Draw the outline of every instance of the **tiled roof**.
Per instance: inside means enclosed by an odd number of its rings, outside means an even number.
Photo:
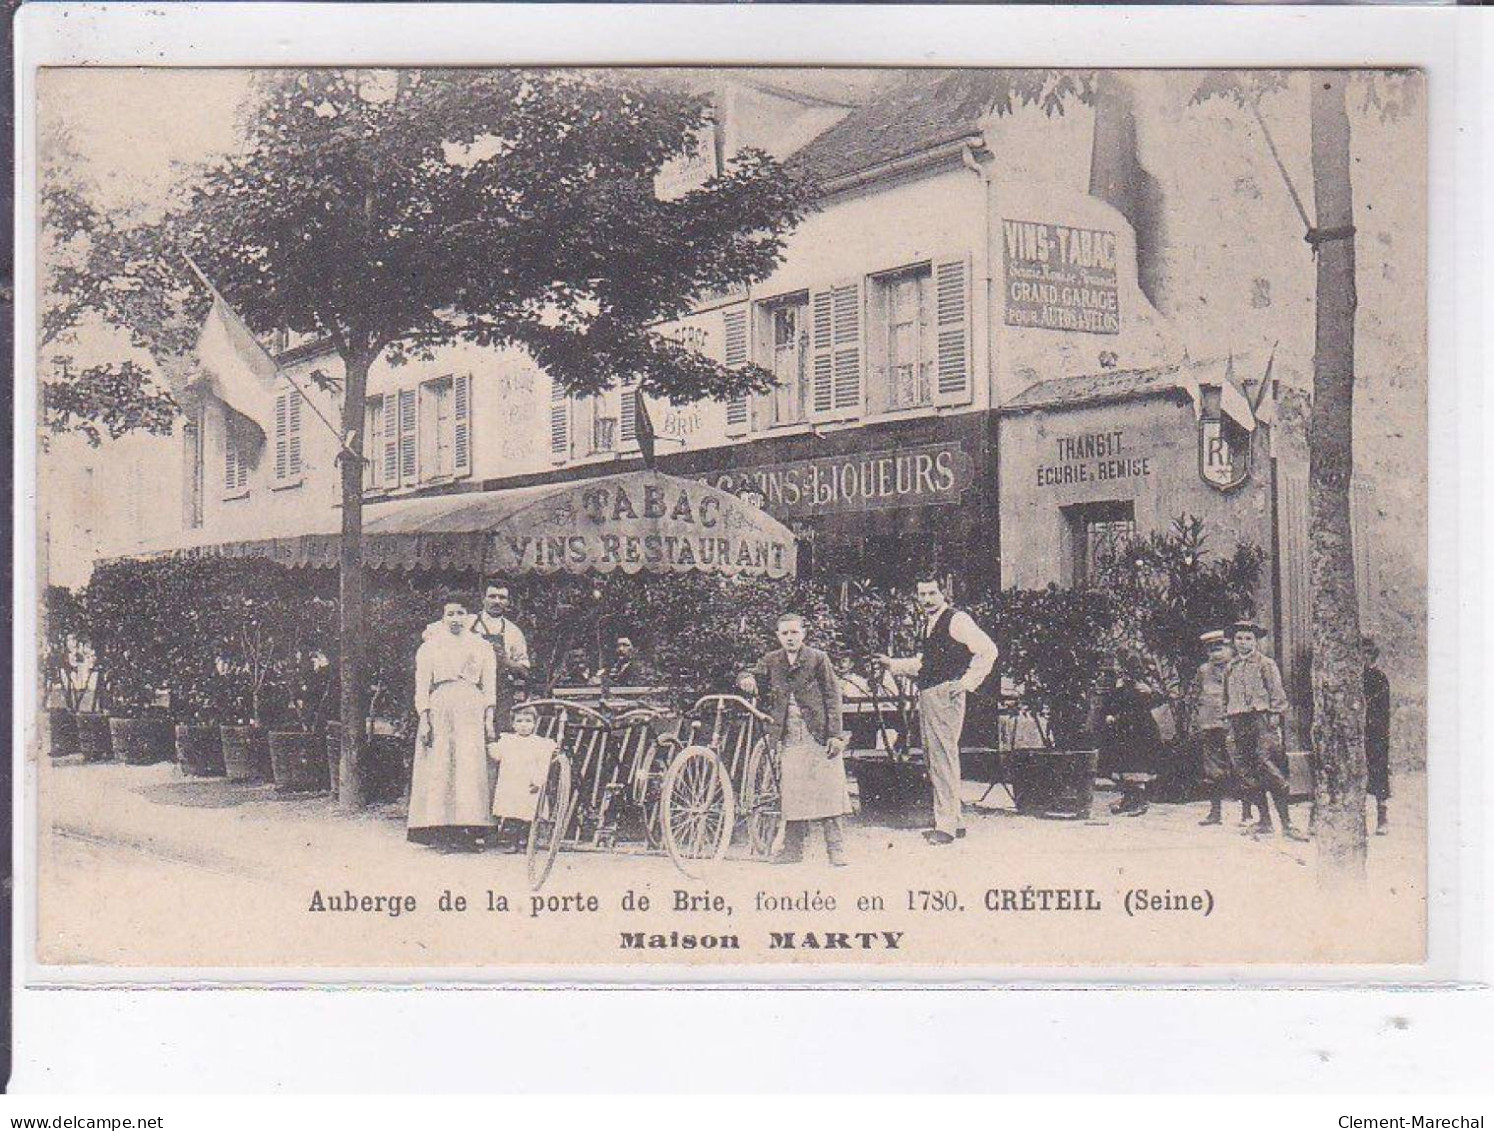
[[[1185,390],[1185,385],[1180,381],[1179,366],[1169,365],[1140,370],[1117,370],[1082,376],[1041,381],[1030,386],[1002,407],[1007,411],[1066,406],[1073,404],[1124,399],[1160,393]]]
[[[903,73],[872,94],[868,101],[820,135],[789,160],[790,166],[821,182],[868,169],[975,134],[997,98],[1001,80],[999,73],[987,70],[921,69]]]

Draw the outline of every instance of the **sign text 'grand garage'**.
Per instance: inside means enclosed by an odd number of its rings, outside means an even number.
[[[1117,236],[1112,232],[1017,220],[1003,221],[1006,276],[1005,322],[1010,326],[1107,334],[1120,333],[1120,314],[1117,275]]]

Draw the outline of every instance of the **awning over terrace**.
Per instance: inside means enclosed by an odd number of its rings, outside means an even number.
[[[704,483],[670,476],[653,469],[616,475],[493,492],[471,492],[375,503],[364,507],[364,560],[372,569],[455,569],[494,573],[689,573],[784,577],[796,573],[795,537],[781,522],[737,496]],[[315,528],[246,540],[181,546],[166,552],[174,556],[263,557],[291,566],[336,567],[339,557],[338,517],[334,511]]]

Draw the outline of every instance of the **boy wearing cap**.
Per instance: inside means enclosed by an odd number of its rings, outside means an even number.
[[[1266,630],[1251,622],[1239,622],[1231,628],[1236,657],[1228,665],[1225,678],[1225,708],[1242,783],[1259,810],[1259,821],[1253,831],[1258,837],[1274,832],[1267,797],[1274,800],[1281,822],[1283,835],[1294,840],[1308,839],[1291,825],[1288,783],[1274,763],[1282,749],[1281,718],[1289,703],[1276,662],[1259,651],[1257,643]]]
[[[1202,777],[1210,796],[1210,807],[1207,817],[1199,823],[1204,826],[1222,824],[1222,806],[1230,775],[1230,764],[1228,748],[1228,729],[1225,711],[1225,680],[1234,652],[1224,630],[1211,630],[1200,635],[1200,643],[1205,646],[1208,659],[1198,667],[1195,682],[1195,722],[1200,749]]]

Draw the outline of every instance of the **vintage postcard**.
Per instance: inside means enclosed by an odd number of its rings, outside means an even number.
[[[450,972],[477,979],[937,978],[1048,969],[1420,966],[1428,955],[1428,176],[1428,82],[1422,71],[907,68],[61,68],[35,76],[35,301],[36,451],[36,682],[24,688],[35,879],[34,964],[52,979],[148,970]]]

